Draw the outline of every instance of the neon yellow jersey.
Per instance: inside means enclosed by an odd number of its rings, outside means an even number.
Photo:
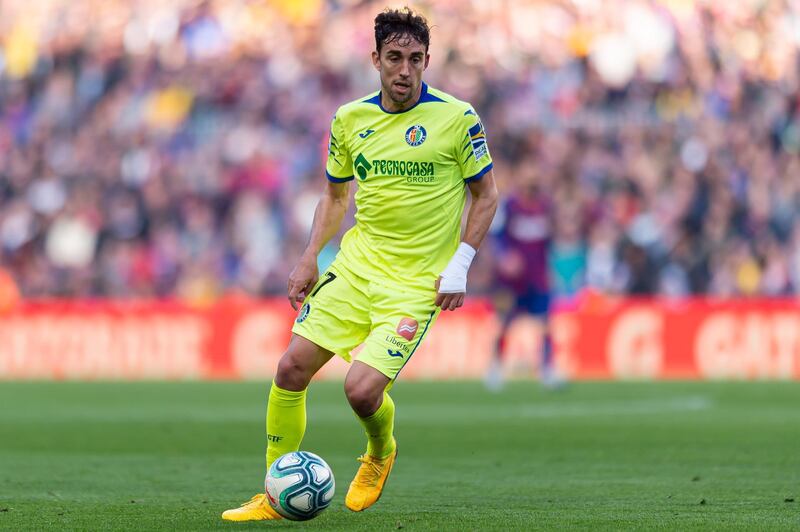
[[[459,243],[462,215],[466,199],[466,183],[480,178],[492,168],[492,160],[488,150],[484,129],[472,106],[423,83],[420,99],[416,105],[405,111],[393,113],[382,108],[379,92],[340,107],[332,122],[326,171],[329,180],[337,183],[354,179],[357,183],[355,224],[344,236],[336,262],[364,278],[433,291],[435,281],[450,260]]]

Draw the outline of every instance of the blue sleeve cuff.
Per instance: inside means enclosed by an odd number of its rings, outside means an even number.
[[[329,173],[328,173],[326,169],[326,175],[328,180],[334,183],[343,183],[348,181],[353,180],[354,176],[352,175],[347,177],[343,177],[343,178],[333,176]]]
[[[493,163],[489,163],[489,164],[476,174],[468,178],[464,179],[464,182],[467,183],[479,180],[488,172],[493,168]]]

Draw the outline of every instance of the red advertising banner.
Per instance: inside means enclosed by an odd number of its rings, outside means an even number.
[[[294,313],[284,299],[259,301],[227,300],[203,309],[170,302],[82,302],[66,301],[24,302],[0,313],[0,379],[269,379],[288,342]],[[575,308],[557,310],[551,322],[558,369],[570,379],[800,379],[800,305],[794,300],[713,301],[698,299],[676,301],[586,299]],[[403,379],[465,379],[482,377],[489,362],[500,324],[486,301],[475,298],[456,312],[442,314],[417,352],[402,371]],[[511,325],[504,363],[510,375],[536,376],[542,328],[535,320],[523,318]],[[320,372],[319,378],[342,378],[348,366],[337,358]]]
[[[726,300],[690,299],[686,300],[604,300],[593,302],[584,301],[577,311],[558,314],[554,329],[555,339],[558,344],[558,363],[566,374],[581,378],[686,379],[800,379],[800,303],[796,300]]]

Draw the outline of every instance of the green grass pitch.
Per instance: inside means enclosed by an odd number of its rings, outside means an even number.
[[[309,394],[308,430],[303,448],[320,454],[334,469],[338,487],[332,508],[308,523],[225,523],[218,515],[254,495],[263,484],[264,409],[268,385],[260,383],[0,383],[0,530],[253,530],[303,528],[326,530],[520,530],[551,529],[772,530],[800,529],[800,383],[575,383],[561,391],[545,392],[536,383],[514,382],[503,394],[491,395],[478,383],[417,383],[400,381],[393,391],[398,410],[396,429],[400,450],[399,460],[380,503],[358,515],[345,510],[343,500],[365,442],[359,426],[346,404],[341,383],[314,383]]]

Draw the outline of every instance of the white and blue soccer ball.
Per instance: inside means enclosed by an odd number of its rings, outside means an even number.
[[[271,466],[264,481],[268,501],[274,510],[287,519],[300,521],[312,519],[330,505],[335,491],[335,483],[332,471],[326,462],[314,453],[302,451],[282,455]]]

